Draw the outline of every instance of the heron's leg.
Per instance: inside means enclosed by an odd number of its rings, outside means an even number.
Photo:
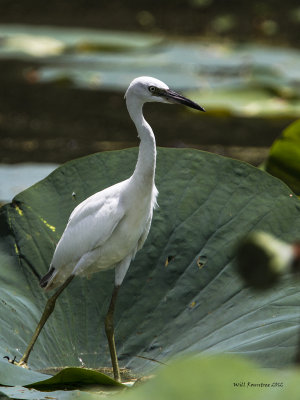
[[[114,335],[114,313],[117,296],[120,286],[115,285],[114,288],[111,299],[107,314],[106,313],[105,324],[105,330],[108,341],[112,364],[113,367],[114,379],[120,382],[121,380],[116,349]]]
[[[14,363],[17,365],[26,367],[28,360],[30,354],[39,335],[42,329],[49,317],[52,313],[54,309],[56,301],[59,296],[62,292],[68,285],[74,277],[74,275],[71,275],[59,288],[54,294],[53,296],[49,298],[46,304],[44,311],[28,346],[21,359],[18,363]]]

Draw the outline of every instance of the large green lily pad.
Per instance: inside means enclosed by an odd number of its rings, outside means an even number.
[[[288,241],[294,240],[300,233],[300,202],[286,185],[276,178],[245,163],[196,150],[182,149],[159,149],[156,182],[160,193],[158,200],[160,208],[156,210],[150,234],[142,251],[137,254],[120,291],[115,318],[117,348],[121,366],[127,366],[139,375],[145,374],[157,365],[152,359],[164,361],[175,355],[183,353],[211,353],[230,352],[246,355],[257,360],[266,366],[280,367],[291,363],[295,355],[298,333],[300,292],[297,282],[286,279],[278,286],[265,294],[256,294],[244,287],[233,269],[236,241],[252,229],[266,230]],[[16,196],[13,202],[0,209],[0,277],[1,281],[0,302],[1,355],[21,356],[40,316],[47,297],[38,285],[38,277],[47,271],[56,244],[74,207],[89,195],[127,177],[132,173],[137,158],[137,149],[97,154],[70,162],[59,168],[44,180]],[[113,285],[113,271],[92,275],[90,279],[76,278],[61,296],[32,353],[29,364],[34,370],[52,366],[81,366],[96,367],[111,366],[103,325]]]

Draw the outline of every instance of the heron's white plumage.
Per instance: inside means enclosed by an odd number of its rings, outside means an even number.
[[[87,275],[97,271],[116,267],[115,284],[120,286],[132,259],[144,243],[149,232],[154,208],[156,204],[157,190],[154,182],[156,162],[156,147],[154,134],[150,126],[144,118],[142,110],[144,102],[153,102],[180,103],[202,110],[201,107],[177,93],[170,90],[166,84],[154,78],[148,77],[140,77],[132,81],[125,94],[127,109],[136,127],[140,141],[138,160],[132,176],[128,179],[103,190],[91,196],[76,207],[72,213],[65,230],[56,248],[49,271],[41,281],[41,286],[47,289],[52,289],[64,283],[70,275]]]
[[[72,274],[86,275],[97,271],[116,267],[116,284],[120,285],[124,277],[132,259],[145,242],[150,229],[153,211],[156,202],[157,192],[154,182],[156,155],[155,139],[151,128],[145,120],[142,114],[142,106],[146,100],[151,98],[148,89],[147,78],[134,80],[126,91],[126,101],[129,112],[137,128],[141,141],[137,164],[133,175],[128,179],[103,190],[93,195],[78,205],[71,214],[69,221],[54,253],[50,268],[53,272],[47,284],[46,289],[52,289],[60,285]],[[151,84],[160,82],[151,77]]]
[[[70,217],[64,232],[55,250],[49,270],[40,280],[40,286],[46,290],[61,286],[48,300],[43,313],[31,340],[18,365],[23,366],[27,364],[29,356],[42,329],[54,309],[57,298],[70,283],[75,275],[88,275],[97,271],[111,268],[115,268],[115,285],[105,319],[105,331],[107,336],[115,380],[121,381],[120,372],[114,336],[114,330],[113,317],[119,288],[136,253],[143,245],[149,232],[158,193],[154,183],[156,162],[156,147],[154,134],[150,126],[145,120],[142,112],[143,104],[149,101],[171,103],[179,103],[198,110],[205,111],[198,104],[171,90],[162,82],[152,77],[141,77],[132,81],[125,95],[128,112],[136,127],[140,141],[138,158],[135,169],[131,177],[126,180],[105,189],[91,196],[76,207]]]
[[[109,238],[124,216],[125,211],[120,202],[120,193],[125,182],[123,182],[106,189],[93,195],[78,205],[71,214],[69,221],[63,234],[57,246],[50,266],[55,268],[56,272],[55,280],[58,284],[64,282],[65,278],[77,269],[76,273],[84,273],[84,267],[88,267],[92,259],[96,249],[100,249]]]
[[[144,190],[144,194],[139,190],[134,191],[134,183],[132,178],[121,182],[91,196],[76,207],[72,213],[65,230],[57,246],[50,266],[55,268],[55,272],[52,277],[52,282],[48,284],[51,289],[63,283],[70,274],[87,275],[97,271],[116,267],[120,270],[124,259],[124,268],[129,266],[130,262],[146,240],[150,228],[152,217],[152,211],[156,201],[157,190],[153,184],[152,190]]]

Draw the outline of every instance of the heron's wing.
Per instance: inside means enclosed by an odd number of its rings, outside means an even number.
[[[120,196],[122,185],[117,184],[90,197],[78,205],[71,214],[69,221],[61,238],[56,248],[51,265],[57,269],[74,262],[78,261],[83,255],[104,243],[110,236],[123,217],[125,212],[120,202]]]

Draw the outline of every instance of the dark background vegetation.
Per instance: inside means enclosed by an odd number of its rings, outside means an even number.
[[[79,0],[69,1],[55,0],[50,2],[39,0],[9,1],[0,0],[0,23],[9,23],[81,27],[125,31],[136,31],[146,33],[157,33],[179,37],[205,38],[217,41],[254,42],[298,48],[300,40],[299,30],[300,12],[300,1],[292,0],[247,1],[197,0],[126,1],[114,0],[109,1]],[[73,89],[63,84],[33,84],[24,78],[24,72],[35,67],[32,62],[22,62],[12,59],[0,60],[0,163],[33,162],[62,162],[97,151],[133,146],[137,144],[134,128],[127,115],[122,93]],[[159,146],[191,146],[243,159],[257,165],[263,160],[271,143],[290,122],[290,118],[242,118],[223,116],[217,118],[209,113],[200,118],[163,106],[147,105],[145,113],[156,133]]]
[[[295,46],[299,46],[300,42],[299,27],[300,13],[298,0],[256,0],[252,1],[224,0],[133,0],[129,1],[115,0],[108,1],[92,0],[76,0],[72,1],[54,0],[50,2],[43,0],[0,0],[1,9],[0,22],[5,23],[45,24],[50,25],[88,27],[104,29],[151,32],[159,31],[167,34],[178,35],[209,35],[216,36],[220,35],[235,40],[251,41],[256,40]],[[231,21],[225,24],[224,19],[227,15]]]

